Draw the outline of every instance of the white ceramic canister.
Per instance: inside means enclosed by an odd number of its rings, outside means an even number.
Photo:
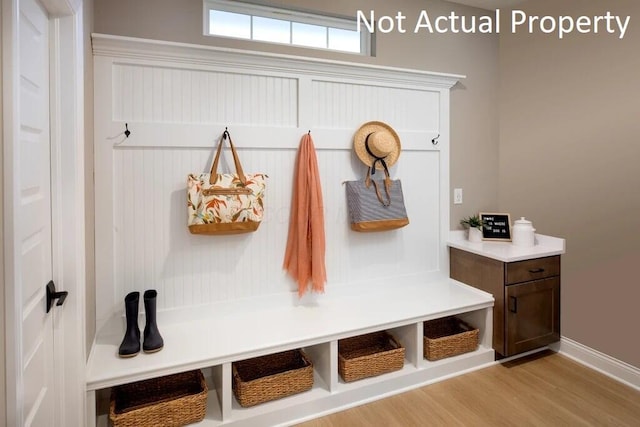
[[[532,222],[525,219],[525,217],[521,217],[521,219],[515,221],[512,230],[512,243],[517,246],[528,247],[534,246],[535,242],[535,230],[532,225]]]

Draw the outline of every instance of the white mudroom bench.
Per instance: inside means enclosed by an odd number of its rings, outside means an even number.
[[[166,345],[159,353],[141,354],[129,359],[118,358],[117,352],[124,330],[124,318],[115,316],[99,331],[92,347],[87,369],[87,425],[108,426],[107,415],[97,413],[97,401],[114,386],[201,368],[209,384],[209,390],[206,417],[199,425],[207,426],[230,425],[262,426],[293,423],[394,394],[415,387],[486,366],[494,362],[494,352],[491,347],[493,296],[448,278],[422,281],[397,279],[392,283],[353,286],[348,292],[332,292],[329,286],[327,293],[300,303],[296,294],[285,294],[158,312],[158,323]],[[302,347],[314,363],[314,386],[310,391],[248,408],[241,408],[233,396],[231,362]],[[338,340],[380,330],[389,330],[405,348],[405,364],[402,370],[350,383],[343,382],[338,375]],[[456,314],[479,329],[479,346],[476,351],[433,362],[423,359],[423,321]],[[143,314],[139,325],[144,326]]]

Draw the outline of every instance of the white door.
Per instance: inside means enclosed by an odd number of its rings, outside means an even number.
[[[53,327],[53,311],[47,314],[45,285],[52,279],[51,165],[49,107],[49,20],[47,11],[35,0],[22,0],[17,3],[18,7],[16,19],[17,29],[13,34],[15,38],[12,86],[13,110],[11,116],[12,138],[4,144],[10,144],[11,159],[4,163],[14,169],[9,174],[11,182],[9,203],[5,207],[12,224],[8,257],[11,261],[11,266],[5,266],[14,282],[5,284],[12,289],[9,304],[13,303],[11,321],[7,326],[15,332],[14,344],[18,346],[14,351],[7,346],[12,356],[7,355],[7,381],[15,386],[15,390],[7,390],[9,418],[9,425],[22,426],[49,426],[54,424],[55,414]]]

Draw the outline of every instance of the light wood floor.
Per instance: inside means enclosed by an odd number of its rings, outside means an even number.
[[[467,374],[301,424],[304,427],[415,426],[620,426],[640,427],[640,392],[622,384],[551,351],[544,351],[534,355]]]

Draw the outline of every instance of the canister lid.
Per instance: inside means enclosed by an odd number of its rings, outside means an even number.
[[[530,221],[525,219],[525,217],[521,217],[521,219],[515,221],[515,224],[530,225],[533,223]]]

